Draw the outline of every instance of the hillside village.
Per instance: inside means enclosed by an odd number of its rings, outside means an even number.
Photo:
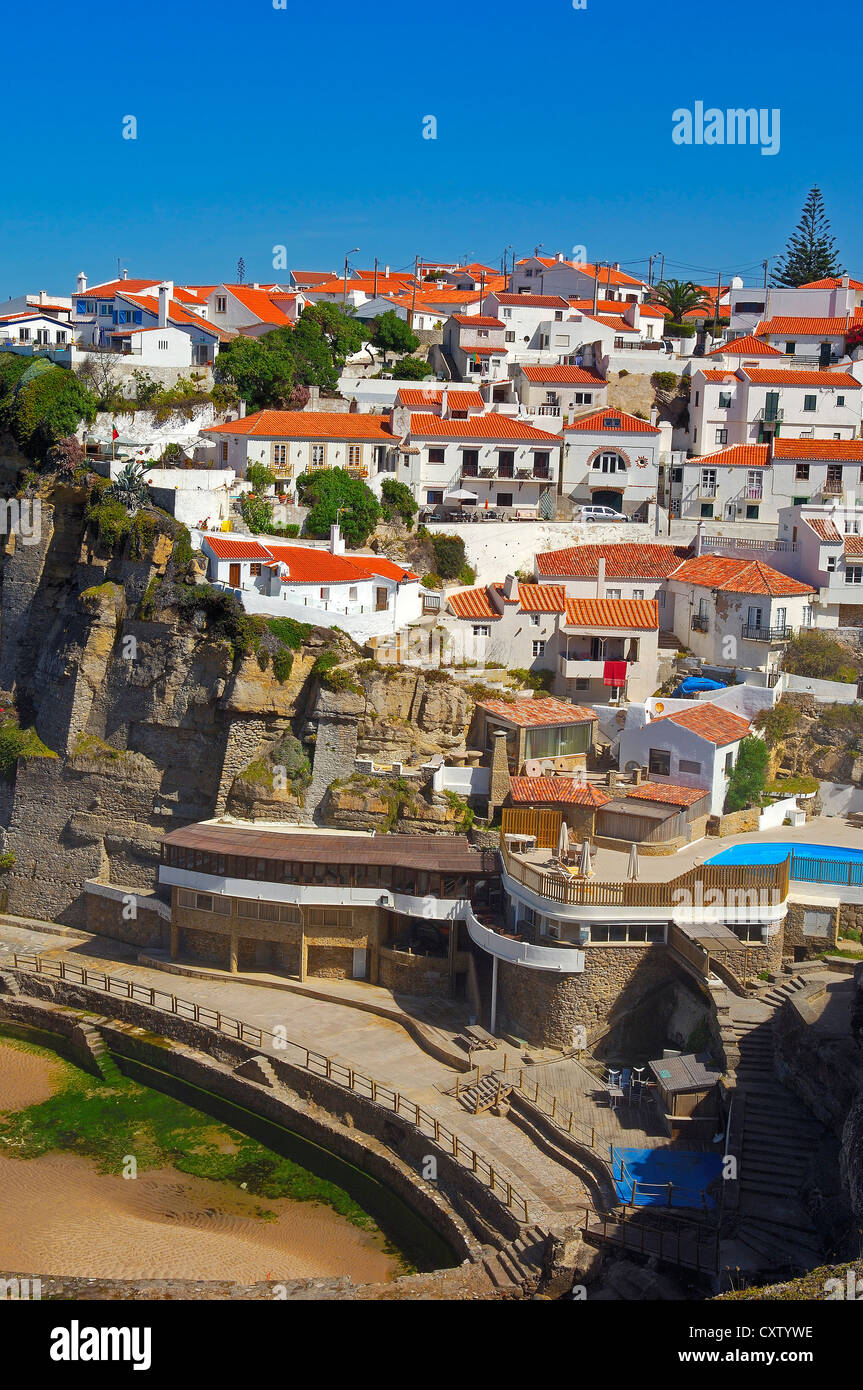
[[[434,1073],[436,1115],[464,1130],[505,1184],[454,1205],[486,1296],[519,1297],[585,1283],[611,1297],[699,1297],[855,1259],[863,1211],[863,699],[863,283],[843,272],[797,285],[671,283],[556,253],[480,262],[286,270],[277,283],[192,284],[131,274],[20,294],[0,311],[0,470],[7,523],[0,581],[0,926],[2,998],[72,957],[153,989],[225,990],[223,1014],[243,1018],[248,997],[305,998],[390,1020]],[[351,1079],[373,1063],[385,1080],[389,1054],[354,1057],[344,1040]],[[246,1079],[271,1087],[262,1040]],[[719,1176],[728,1154],[739,1164],[739,1181]]]

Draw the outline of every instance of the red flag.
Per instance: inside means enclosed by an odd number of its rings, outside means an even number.
[[[117,431],[116,427],[112,427],[112,440],[116,440],[119,436],[119,432]]]

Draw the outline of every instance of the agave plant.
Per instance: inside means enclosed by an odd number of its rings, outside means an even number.
[[[145,469],[141,463],[134,461],[129,463],[120,471],[108,490],[111,496],[122,503],[129,515],[134,515],[141,507],[150,503],[150,488],[144,477]]]

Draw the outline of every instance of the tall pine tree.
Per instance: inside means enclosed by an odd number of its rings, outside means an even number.
[[[772,275],[772,285],[795,287],[828,277],[841,276],[844,272],[835,249],[835,239],[830,234],[830,222],[826,215],[820,189],[814,185],[809,193],[796,229],[789,239],[783,256]]]

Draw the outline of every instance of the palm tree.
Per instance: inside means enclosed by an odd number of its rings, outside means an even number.
[[[150,488],[144,477],[145,468],[140,462],[132,461],[121,470],[108,490],[112,497],[122,503],[129,515],[134,515],[141,507],[150,504]]]
[[[694,310],[702,310],[709,311],[713,306],[700,286],[691,281],[666,280],[660,282],[654,287],[651,302],[664,307],[670,311],[672,321],[676,323],[684,322],[686,314]]]

